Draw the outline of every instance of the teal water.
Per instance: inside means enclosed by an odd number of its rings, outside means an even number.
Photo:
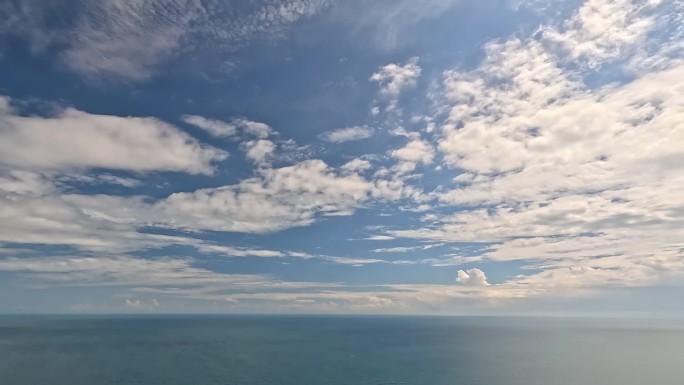
[[[556,319],[440,317],[304,317],[286,316],[170,317],[112,318],[17,317],[0,319],[0,385],[51,384],[55,385],[160,384],[174,385],[235,384],[290,384],[295,385],[354,384],[557,385],[684,385],[684,324],[676,322]]]

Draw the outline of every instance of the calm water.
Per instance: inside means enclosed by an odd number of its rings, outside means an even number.
[[[322,317],[240,317],[97,318],[0,318],[0,385],[38,384],[42,385],[169,384],[199,385],[208,384],[346,384],[376,384],[589,385],[684,385],[684,323],[647,321],[613,321],[504,318]]]

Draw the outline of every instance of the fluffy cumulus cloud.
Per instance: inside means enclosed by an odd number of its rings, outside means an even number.
[[[489,285],[487,278],[485,274],[482,270],[475,268],[464,270],[458,270],[456,280],[457,283],[469,286],[485,286]]]
[[[351,141],[355,141],[370,138],[373,134],[373,130],[368,127],[355,126],[353,127],[347,127],[325,132],[317,136],[322,140],[333,143],[341,143]]]
[[[344,164],[341,169],[346,172],[362,172],[368,170],[372,167],[371,163],[367,160],[358,158],[356,158]]]
[[[415,85],[417,80],[421,73],[421,68],[418,64],[418,58],[414,57],[404,64],[399,64],[393,63],[383,66],[376,72],[371,75],[370,80],[379,84],[381,94],[386,95],[392,98],[396,98],[404,89]]]
[[[251,140],[244,143],[247,158],[253,161],[258,164],[262,164],[267,162],[269,157],[271,156],[275,149],[275,144],[269,140],[261,139],[259,140]]]
[[[412,140],[402,148],[395,150],[391,152],[392,157],[409,162],[428,164],[433,162],[435,154],[433,147],[427,141],[418,139]]]
[[[49,170],[60,171],[90,168],[122,169],[141,172],[154,171],[180,171],[195,174],[212,174],[214,163],[223,160],[228,156],[226,152],[200,143],[174,126],[153,118],[125,117],[92,114],[71,108],[67,108],[53,116],[44,117],[16,115],[11,109],[0,110],[0,164],[6,167],[28,170]]]
[[[246,119],[236,119],[232,122],[243,131],[247,135],[255,136],[260,139],[264,139],[268,137],[273,134],[273,130],[267,124],[260,122],[253,121]]]

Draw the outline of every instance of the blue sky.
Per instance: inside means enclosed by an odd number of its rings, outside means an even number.
[[[138,312],[488,314],[682,314],[684,260],[684,8],[676,2],[660,0],[572,1],[513,0],[345,1],[322,0],[231,2],[200,0],[118,1],[0,1],[0,6],[0,112],[0,313],[125,313]]]

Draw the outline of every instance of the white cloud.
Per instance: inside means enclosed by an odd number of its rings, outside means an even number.
[[[126,306],[132,308],[136,309],[141,307],[141,301],[136,299],[135,300],[127,299],[125,301]]]
[[[371,264],[386,263],[386,261],[379,259],[361,258],[339,257],[327,256],[325,259],[334,263],[343,265],[360,266]]]
[[[395,127],[397,128],[390,129],[388,132],[392,135],[397,136],[401,136],[406,137],[413,140],[418,139],[420,139],[420,135],[418,132],[414,132],[408,131],[402,127]]]
[[[427,141],[418,139],[413,139],[403,148],[392,151],[391,155],[395,158],[408,162],[428,164],[432,163],[434,159],[435,153],[433,148]]]
[[[391,98],[396,98],[405,89],[415,85],[417,80],[421,73],[421,68],[418,64],[418,57],[413,57],[404,65],[393,63],[381,67],[378,72],[373,73],[370,78],[371,81],[379,83],[381,94],[387,95]]]
[[[344,172],[363,172],[370,169],[372,166],[370,162],[364,159],[356,158],[344,164],[341,168]]]
[[[302,252],[289,251],[287,254],[289,256],[298,258],[307,259],[315,258],[317,256],[308,253]]]
[[[245,142],[244,145],[246,149],[246,154],[247,158],[259,164],[267,163],[269,158],[273,153],[275,149],[275,144],[269,140],[262,139],[260,140],[254,140]]]
[[[330,131],[326,131],[318,136],[321,140],[328,142],[337,143],[341,143],[349,141],[356,141],[369,138],[373,135],[373,130],[368,127],[355,126],[353,127],[342,128]]]
[[[457,275],[456,282],[464,285],[471,286],[485,286],[489,285],[487,278],[485,274],[482,270],[475,268],[464,270],[458,270]]]
[[[152,215],[149,207],[142,197],[121,197],[101,195],[85,195],[63,194],[56,188],[43,180],[39,183],[22,175],[22,179],[14,179],[20,188],[13,187],[11,192],[0,191],[0,241],[30,244],[57,245],[68,245],[81,250],[89,250],[107,253],[117,253],[155,247],[161,247],[171,244],[193,244],[199,241],[188,238],[138,232],[138,227],[148,224]]]
[[[404,253],[421,250],[427,250],[444,245],[444,243],[434,243],[430,244],[412,246],[395,247],[387,248],[380,248],[372,250],[373,252],[380,253]]]
[[[588,2],[561,27],[546,27],[530,38],[515,38],[486,45],[484,61],[475,70],[446,72],[443,94],[450,114],[435,138],[446,165],[459,174],[429,194],[416,188],[416,164],[433,164],[437,156],[430,142],[416,133],[397,128],[389,133],[408,137],[407,146],[386,153],[398,161],[378,170],[369,181],[358,175],[373,167],[363,156],[334,169],[319,160],[302,161],[288,167],[272,168],[267,161],[278,160],[275,148],[285,142],[267,140],[275,133],[267,124],[240,119],[223,122],[185,116],[185,120],[219,136],[242,134],[248,158],[260,164],[253,177],[229,185],[173,194],[166,197],[65,194],[69,183],[117,184],[136,188],[140,180],[107,174],[78,174],[82,169],[105,168],[136,172],[171,171],[209,174],[226,153],[204,146],[172,126],[151,118],[109,117],[69,109],[53,117],[26,117],[12,111],[8,98],[0,98],[0,243],[67,245],[101,257],[30,257],[20,248],[6,247],[0,255],[21,254],[21,258],[0,258],[0,270],[46,282],[135,287],[132,291],[229,302],[243,306],[251,300],[278,304],[275,309],[304,309],[373,311],[436,308],[486,299],[488,304],[542,294],[578,293],[605,286],[637,286],[668,283],[684,271],[682,248],[684,169],[682,122],[684,118],[684,64],[679,56],[644,57],[643,44],[653,44],[659,2]],[[320,255],[209,243],[196,239],[202,231],[264,233],[311,224],[323,216],[348,215],[372,200],[412,200],[399,206],[399,210],[436,211],[421,218],[423,229],[369,228],[382,234],[364,239],[386,241],[401,237],[459,242],[484,242],[480,256],[453,254],[428,260],[404,261]],[[221,274],[197,267],[192,259],[144,259],[117,254],[170,245],[183,245],[214,256],[315,259],[346,265],[427,263],[438,267],[485,261],[491,264],[516,260],[524,273],[492,286],[480,269],[458,270],[455,285],[394,285],[357,288],[313,283],[281,282],[267,276]],[[417,81],[410,64],[383,66],[376,75],[384,96],[394,98]],[[604,86],[586,86],[583,77],[611,60],[615,66],[627,61],[630,79]],[[296,20],[303,13],[298,9],[273,7],[264,16]],[[377,253],[400,253],[437,248],[439,244],[378,248]],[[189,231],[180,236],[164,236],[143,231],[147,226]],[[159,307],[157,301],[124,296],[131,305]],[[156,58],[142,67],[147,74],[157,64]],[[432,121],[415,118],[414,124]]]
[[[275,169],[268,167],[258,168],[256,176],[232,185],[174,194],[157,200],[142,196],[120,196],[65,194],[62,190],[74,182],[85,183],[100,183],[102,175],[72,174],[58,177],[58,184],[42,174],[23,171],[0,172],[0,242],[32,243],[51,245],[68,245],[80,250],[114,253],[118,253],[177,244],[191,246],[207,251],[213,249],[199,240],[183,236],[173,236],[154,234],[140,230],[148,226],[201,231],[206,230],[257,233],[277,231],[295,226],[305,226],[314,222],[318,216],[349,215],[359,206],[376,195],[377,187],[353,171],[347,170],[340,174],[318,159],[298,163],[292,166]],[[236,255],[276,255],[271,251],[256,252],[233,248],[221,250]]]
[[[173,126],[153,118],[122,117],[90,114],[69,107],[55,116],[49,117],[25,117],[6,112],[0,114],[0,164],[6,167],[29,170],[64,171],[93,168],[106,168],[141,172],[152,171],[180,171],[195,174],[212,174],[213,163],[224,160],[228,153],[202,144]]]
[[[404,253],[421,249],[421,247],[419,246],[416,246],[412,247],[399,247],[383,248],[373,249],[372,251],[376,253]]]
[[[215,137],[223,138],[226,137],[230,137],[236,134],[237,130],[235,125],[233,124],[218,120],[208,119],[204,117],[195,115],[184,115],[181,119],[185,122],[206,131]]]
[[[264,140],[274,133],[270,126],[264,123],[242,118],[231,119],[230,122],[212,119],[196,115],[184,115],[182,118],[183,121],[206,131],[216,138],[224,138],[233,136],[237,134],[239,129],[245,136],[253,136]]]
[[[550,28],[544,31],[544,37],[561,46],[567,53],[565,60],[586,62],[589,67],[596,68],[605,60],[626,56],[626,51],[636,48],[639,44],[644,42],[648,33],[653,27],[657,15],[653,12],[656,7],[661,4],[663,0],[619,0],[607,2],[600,0],[589,0],[584,3],[578,11],[569,19],[565,23],[561,30]]]
[[[684,271],[681,260],[682,194],[676,193],[684,188],[684,132],[679,127],[684,119],[684,106],[678,93],[684,88],[684,63],[679,59],[660,64],[620,83],[590,88],[582,80],[587,68],[606,61],[635,63],[645,39],[663,39],[648,33],[660,19],[653,14],[657,2],[588,2],[560,29],[546,27],[542,36],[487,44],[483,63],[472,72],[447,71],[444,82],[445,96],[452,106],[438,146],[447,164],[461,173],[450,190],[440,191],[440,202],[466,208],[419,229],[388,231],[389,236],[491,243],[481,257],[494,261],[527,261],[527,274],[510,279],[509,284],[530,288],[529,294],[568,288],[574,289],[612,285],[627,286],[648,285]],[[564,39],[564,50],[550,50],[559,39]]]
[[[362,181],[355,174],[340,180],[338,187],[330,170],[328,185],[298,187],[297,178],[316,175],[311,174],[300,165],[293,170],[278,170],[265,187],[251,184],[256,190],[249,191],[244,184],[235,190],[240,192],[230,207],[231,201],[225,200],[221,211],[213,211],[220,207],[210,202],[196,202],[198,209],[187,214],[188,218],[178,215],[178,207],[172,210],[167,198],[154,203],[149,197],[65,194],[42,175],[15,171],[0,177],[0,248],[3,242],[23,244],[65,245],[84,252],[113,255],[134,251],[177,245],[193,247],[205,254],[218,254],[230,257],[278,257],[286,255],[282,251],[208,243],[192,237],[196,234],[178,236],[154,234],[141,230],[148,226],[159,226],[174,229],[189,229],[252,232],[272,231],[305,224],[296,221],[314,221],[316,214],[345,213],[352,210],[354,199],[366,200],[362,191],[357,196],[343,185]],[[347,203],[344,194],[352,194]],[[235,219],[252,222],[235,223]],[[307,202],[301,203],[300,197],[307,198]],[[294,171],[298,176],[287,176]],[[267,223],[273,219],[280,222]],[[248,206],[240,206],[240,201]],[[331,195],[323,199],[325,194]]]
[[[259,257],[283,257],[285,254],[279,251],[263,249],[241,248],[230,246],[209,244],[205,243],[200,243],[195,246],[199,251],[206,253],[219,254],[231,257],[246,257],[250,256]],[[293,255],[291,253],[287,255]]]
[[[279,281],[267,276],[244,274],[222,274],[194,266],[192,259],[176,259],[170,258],[148,259],[125,256],[99,257],[58,256],[47,257],[0,258],[0,270],[18,275],[25,279],[32,279],[34,287],[48,288],[68,284],[83,286],[109,286],[129,301],[129,306],[147,310],[155,310],[162,306],[155,298],[176,298],[166,303],[184,299],[203,301],[217,301],[240,305],[245,309],[258,310],[338,312],[342,310],[358,312],[404,311],[409,312],[440,309],[452,311],[468,304],[478,304],[485,298],[489,304],[524,296],[527,292],[522,283],[503,288],[499,285],[462,286],[450,285],[410,285],[348,286],[332,283],[310,282],[289,282]],[[387,263],[383,260],[345,257],[326,257],[330,262],[353,266]],[[478,274],[466,273],[473,277]],[[473,283],[483,283],[475,279]]]
[[[30,172],[16,170],[12,170],[7,172],[0,172],[0,192],[2,192],[2,196],[12,197],[14,200],[16,195],[21,196],[27,195],[34,196],[40,196],[48,194],[56,190],[55,186],[51,183],[43,176],[39,174]]]
[[[395,201],[405,199],[409,199],[415,202],[419,202],[427,198],[423,193],[422,189],[406,182],[412,180],[415,175],[406,175],[415,169],[416,164],[412,162],[400,161],[390,169],[382,168],[374,173],[372,196],[379,200]]]
[[[308,160],[295,165],[276,169],[262,169],[258,177],[247,179],[235,185],[199,190],[189,193],[175,193],[154,206],[162,214],[169,226],[189,229],[264,233],[297,226],[304,226],[314,222],[318,214],[325,215],[349,211],[368,199],[372,188],[371,184],[356,174],[337,175],[330,167],[320,160]]]
[[[396,164],[392,167],[390,171],[394,173],[395,175],[399,176],[403,176],[414,171],[416,167],[416,163],[407,161],[401,161]],[[401,155],[401,156],[406,155],[406,151],[403,151]]]
[[[239,127],[247,134],[254,136],[260,139],[264,139],[268,137],[273,133],[272,129],[265,123],[253,121],[245,119],[236,119],[232,121]]]
[[[392,240],[396,238],[391,236],[385,235],[374,235],[364,239],[368,240],[381,241],[388,240]]]

